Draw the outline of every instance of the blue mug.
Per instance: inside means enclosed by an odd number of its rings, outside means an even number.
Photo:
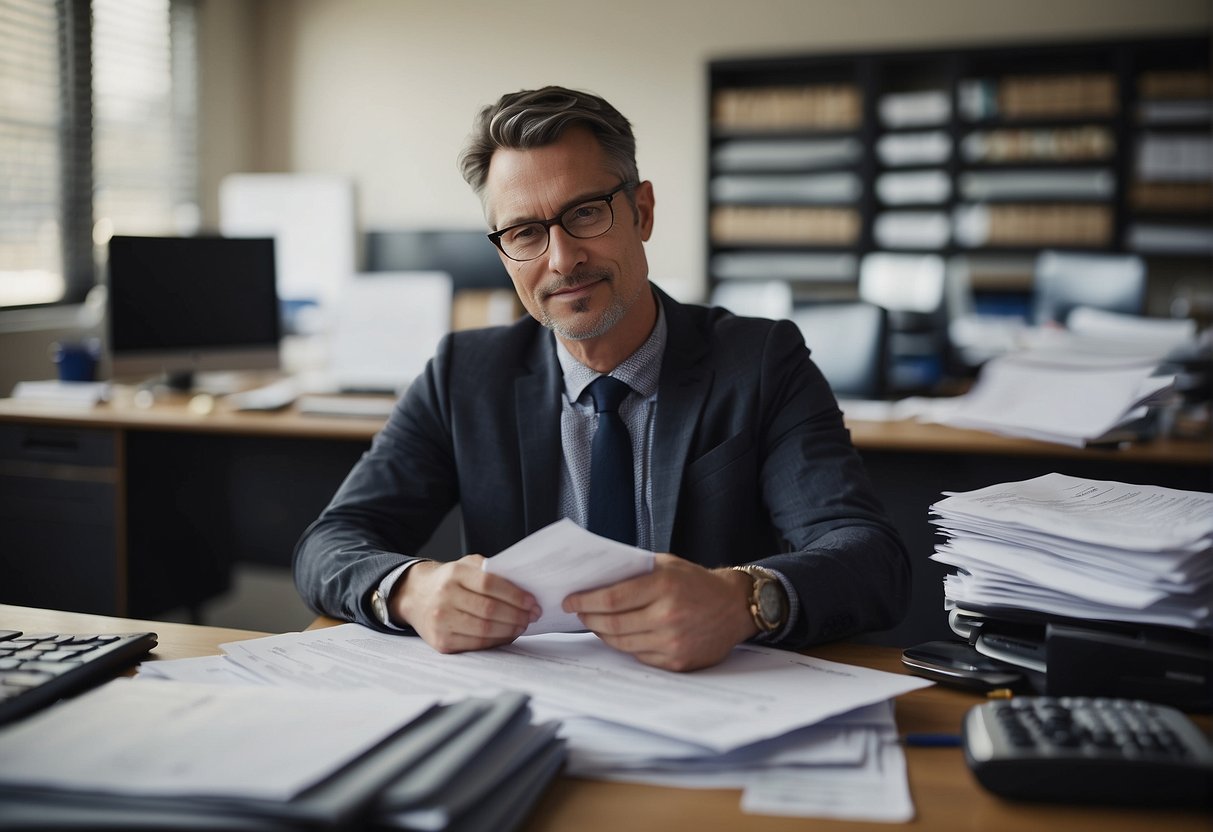
[[[57,366],[59,381],[89,382],[94,380],[100,355],[99,344],[94,340],[84,342],[60,343],[54,344],[54,360]]]

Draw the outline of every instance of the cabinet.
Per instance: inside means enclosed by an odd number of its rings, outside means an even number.
[[[1171,314],[1171,300],[1188,293],[1199,307],[1179,311],[1206,315],[1213,248],[1213,162],[1209,39],[1203,34],[1146,40],[1022,45],[925,51],[807,55],[712,61],[708,68],[707,260],[710,290],[727,281],[787,280],[795,304],[856,298],[864,257],[877,252],[942,258],[950,275],[962,273],[977,311],[1027,315],[1034,257],[1043,249],[1140,253],[1149,261],[1151,314]]]
[[[119,523],[122,488],[119,472],[120,438],[116,430],[80,429],[35,425],[0,425],[0,564],[5,572],[0,584],[0,602],[111,615],[126,612],[125,564],[120,558]]]

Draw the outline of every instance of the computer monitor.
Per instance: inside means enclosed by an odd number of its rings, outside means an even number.
[[[483,231],[455,229],[369,231],[366,236],[366,270],[370,272],[387,271],[441,271],[451,275],[453,290],[512,288],[511,280],[495,248]]]
[[[195,372],[273,369],[279,367],[280,313],[276,285],[274,242],[273,238],[171,237],[114,236],[109,243],[108,338],[114,377],[163,373],[174,387],[190,387]]]

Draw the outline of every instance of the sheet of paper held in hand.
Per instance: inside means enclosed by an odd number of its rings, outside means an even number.
[[[652,571],[654,563],[653,553],[593,534],[566,518],[541,529],[484,562],[484,571],[499,575],[535,596],[542,610],[542,616],[530,625],[523,635],[528,636],[546,633],[585,631],[576,615],[562,611],[562,602],[569,594],[605,586]]]

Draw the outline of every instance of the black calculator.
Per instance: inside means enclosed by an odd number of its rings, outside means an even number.
[[[1061,802],[1169,806],[1188,806],[1209,803],[1213,784],[1213,745],[1191,720],[1174,708],[1138,700],[1109,698],[1024,696],[975,706],[966,715],[963,728],[963,744],[966,761],[980,783],[991,791],[1007,798]]]

